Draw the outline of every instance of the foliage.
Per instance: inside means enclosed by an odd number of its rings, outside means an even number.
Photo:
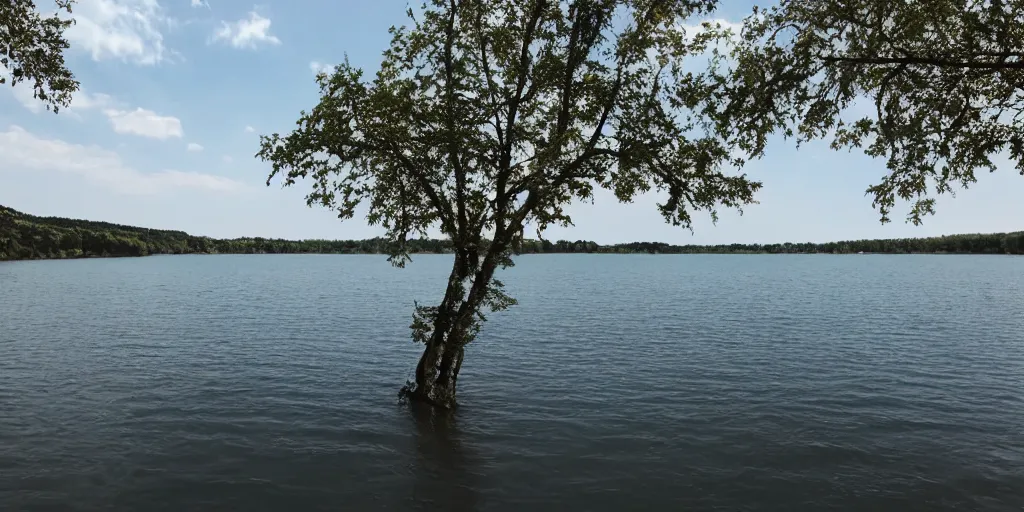
[[[631,254],[639,253],[660,254],[829,254],[874,253],[899,254],[922,253],[973,254],[1024,254],[1024,232],[1007,233],[950,235],[939,237],[840,241],[823,243],[732,244],[712,245],[676,245],[652,242],[639,242],[602,246],[593,242],[579,241],[574,242],[560,241],[553,243],[546,241],[534,241],[524,244],[524,253],[608,253]]]
[[[491,2],[480,0],[429,0],[417,18],[410,9],[411,27],[393,28],[390,48],[384,52],[379,71],[371,78],[347,62],[319,78],[321,101],[310,111],[301,113],[297,128],[289,134],[264,136],[258,156],[273,164],[270,180],[279,176],[286,186],[307,178],[313,187],[306,201],[336,210],[341,220],[353,217],[359,205],[366,205],[368,221],[386,228],[393,263],[405,263],[409,236],[436,226],[453,242],[453,270],[440,304],[420,307],[414,317],[414,339],[426,341],[417,373],[415,395],[443,406],[451,406],[464,347],[478,330],[481,307],[499,311],[513,303],[493,278],[495,270],[512,264],[511,255],[527,226],[539,228],[572,222],[563,207],[574,199],[590,199],[595,185],[613,190],[623,202],[654,187],[667,196],[659,209],[669,223],[690,227],[692,212],[748,204],[761,184],[724,172],[731,148],[709,131],[694,108],[707,98],[707,82],[684,66],[686,56],[704,53],[715,31],[691,38],[680,28],[686,19],[711,13],[715,0],[603,0]]]
[[[113,256],[141,256],[155,254],[205,254],[228,253],[259,254],[290,253],[385,253],[387,242],[382,239],[330,241],[326,240],[305,240],[299,241],[259,238],[216,239],[190,235],[184,232],[143,228],[100,222],[51,217],[35,217],[0,205],[0,259],[38,259]],[[411,252],[436,253],[450,251],[450,244],[440,240],[417,240]]]
[[[139,256],[155,254],[385,254],[389,249],[386,239],[348,240],[289,240],[258,238],[217,239],[189,235],[183,232],[141,228],[108,223],[50,217],[35,217],[0,205],[0,260],[68,258],[108,256]],[[823,243],[677,245],[655,242],[637,242],[609,245],[580,240],[575,241],[523,240],[517,252],[523,254],[589,253],[600,254],[794,254],[813,253],[842,254],[862,252],[877,253],[1024,254],[1024,232],[954,235],[941,237],[843,241]],[[408,241],[411,254],[436,254],[453,252],[450,240],[416,239]]]
[[[80,85],[65,65],[63,53],[69,46],[63,32],[75,22],[71,18],[61,19],[60,10],[70,14],[74,0],[56,0],[57,13],[47,17],[40,15],[33,0],[11,0],[0,3],[0,63],[9,71],[9,77],[0,73],[0,86],[8,81],[14,86],[24,81],[30,82],[33,88],[33,96],[43,102],[47,109],[58,112],[60,107],[69,105],[72,95]]]
[[[1024,22],[1024,0],[996,0],[983,2],[966,0],[897,1],[885,0],[783,0],[773,8],[756,10],[746,21],[742,39],[733,53],[734,65],[723,75],[716,96],[723,101],[709,104],[722,129],[744,148],[760,155],[771,132],[780,132],[799,141],[831,136],[833,149],[863,148],[867,155],[886,159],[889,170],[879,183],[868,190],[885,223],[898,200],[913,201],[907,219],[918,225],[924,215],[934,213],[934,194],[953,193],[955,185],[966,187],[975,182],[978,170],[995,170],[1001,158],[1009,158],[1024,175]]]

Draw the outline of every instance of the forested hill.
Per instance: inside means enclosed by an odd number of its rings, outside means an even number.
[[[291,240],[256,238],[217,239],[190,235],[181,231],[161,230],[82,220],[28,215],[0,205],[0,260],[94,257],[109,256],[141,256],[154,254],[271,253],[298,253],[369,254],[386,252],[386,241],[379,238],[364,240]],[[520,252],[525,253],[846,253],[948,253],[971,254],[1024,254],[1024,232],[956,235],[930,238],[843,241],[818,244],[812,243],[703,245],[672,245],[663,243],[641,242],[603,246],[589,241],[525,241]],[[412,240],[409,245],[412,253],[441,253],[449,251],[449,243],[443,240]]]

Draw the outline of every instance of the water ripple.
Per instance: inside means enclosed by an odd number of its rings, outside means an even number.
[[[503,278],[521,305],[493,318],[469,352],[460,385],[464,406],[453,417],[395,404],[396,388],[409,377],[418,353],[407,332],[413,300],[436,301],[446,279],[447,256],[421,256],[406,270],[394,270],[378,256],[274,256],[266,255],[29,262],[0,265],[0,510],[494,510],[727,510],[731,511],[856,510],[1022,510],[1024,501],[1024,258],[960,256],[525,256]]]

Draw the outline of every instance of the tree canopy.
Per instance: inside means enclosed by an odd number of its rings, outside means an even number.
[[[465,240],[487,229],[503,234],[531,223],[541,226],[570,221],[561,207],[572,198],[589,198],[594,185],[607,186],[625,200],[656,186],[670,192],[660,210],[670,222],[690,226],[690,209],[713,210],[718,203],[734,207],[750,201],[759,184],[719,170],[729,155],[723,140],[696,131],[699,121],[686,109],[705,100],[701,78],[683,70],[683,57],[705,51],[709,37],[688,37],[679,21],[711,10],[716,2],[613,1],[555,2],[540,0],[495,6],[484,1],[434,1],[412,28],[393,28],[393,41],[374,79],[365,80],[363,71],[346,64],[318,77],[322,99],[311,112],[303,113],[293,134],[265,136],[259,156],[273,162],[272,178],[281,174],[287,186],[299,178],[311,178],[313,187],[308,200],[337,210],[342,218],[351,218],[359,202],[368,201],[368,220],[387,227],[400,257],[402,239],[437,223],[446,235]],[[629,23],[615,31],[615,15],[628,16]]]
[[[914,1],[868,0],[783,0],[772,8],[756,10],[745,22],[743,34],[733,54],[734,63],[715,95],[722,101],[711,104],[723,130],[746,149],[760,155],[771,133],[780,133],[801,141],[830,136],[833,148],[863,148],[868,155],[887,160],[887,174],[868,190],[885,223],[898,200],[911,201],[908,220],[918,224],[924,215],[934,213],[935,196],[975,182],[977,171],[996,169],[1004,157],[1024,173],[1024,0],[942,0]]]
[[[650,189],[660,191],[660,211],[668,222],[690,228],[694,213],[747,205],[761,185],[735,170],[749,157],[761,156],[773,132],[802,141],[829,136],[835,149],[860,147],[887,162],[887,173],[869,191],[884,223],[899,200],[912,201],[908,219],[916,224],[934,210],[934,196],[975,182],[978,169],[994,169],[1003,154],[1024,171],[1024,136],[1021,122],[1024,25],[1019,23],[1023,0],[895,2],[887,0],[782,0],[772,8],[753,11],[728,59],[716,51],[731,35],[713,24],[692,25],[714,13],[718,0],[526,0],[519,2],[488,2],[481,0],[429,0],[407,27],[392,28],[392,40],[372,78],[347,62],[317,78],[322,98],[309,112],[302,112],[294,132],[262,137],[258,156],[273,164],[268,185],[277,177],[287,186],[305,178],[312,186],[307,203],[331,208],[344,220],[364,211],[370,223],[385,226],[392,262],[401,266],[407,258],[408,238],[436,227],[451,240],[455,263],[441,303],[415,308],[412,337],[426,346],[407,395],[451,406],[464,347],[477,334],[483,308],[502,309],[512,304],[493,275],[524,242],[525,229],[572,223],[564,207],[572,201],[592,199],[595,187],[605,187],[625,202]]]
[[[9,77],[0,72],[0,85],[9,81],[12,87],[27,81],[33,88],[33,96],[44,103],[46,108],[56,113],[61,108],[69,105],[73,93],[78,90],[79,84],[64,62],[63,51],[70,47],[63,32],[75,22],[72,18],[61,18],[60,11],[71,13],[73,0],[56,0],[57,12],[49,16],[44,16],[37,10],[34,0],[10,0],[0,3],[0,63],[7,71]]]
[[[391,29],[392,41],[372,79],[347,62],[318,77],[321,100],[311,111],[302,113],[294,132],[264,136],[259,156],[273,164],[270,180],[280,176],[285,186],[306,178],[312,186],[307,201],[336,210],[341,219],[351,218],[363,204],[370,223],[385,226],[395,264],[404,263],[408,236],[435,227],[452,240],[455,260],[448,288],[439,305],[418,307],[414,322],[414,338],[427,344],[414,387],[418,396],[443,405],[454,404],[454,381],[462,360],[462,348],[478,331],[482,305],[499,310],[513,303],[493,277],[496,268],[511,264],[510,256],[529,225],[538,228],[572,222],[564,208],[572,199],[591,199],[594,187],[606,187],[624,201],[653,188],[664,192],[660,211],[670,223],[690,227],[693,212],[747,205],[761,184],[729,170],[730,145],[712,129],[699,108],[714,83],[683,65],[688,56],[704,53],[719,31],[685,29],[686,21],[712,13],[716,1],[610,0],[491,2],[480,0],[430,0],[419,15],[410,11],[411,26]]]

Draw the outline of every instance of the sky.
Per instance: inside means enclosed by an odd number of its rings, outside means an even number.
[[[229,0],[78,0],[73,13],[78,23],[68,31],[67,64],[82,84],[70,107],[57,115],[45,111],[25,84],[0,89],[0,203],[31,214],[98,220],[220,237],[258,236],[288,238],[364,239],[383,233],[358,217],[341,223],[329,210],[306,207],[304,183],[285,189],[276,182],[266,186],[269,165],[256,159],[260,134],[290,131],[302,110],[312,108],[319,98],[314,71],[344,59],[373,73],[388,42],[388,27],[405,23],[406,0],[295,0],[258,3]],[[693,232],[666,224],[654,206],[660,197],[655,192],[623,205],[609,192],[599,191],[593,203],[572,204],[573,227],[548,229],[544,238],[600,242],[659,241],[680,244],[763,243],[927,236],[957,233],[1024,230],[1024,180],[1004,158],[1000,171],[980,176],[978,184],[938,201],[938,213],[919,227],[903,222],[904,208],[893,212],[893,222],[883,226],[864,191],[886,173],[884,162],[857,153],[833,152],[823,141],[799,148],[781,139],[771,144],[765,157],[748,164],[743,171],[765,185],[742,215],[722,209],[717,225],[701,213],[695,216]],[[731,2],[714,17],[737,23],[750,11],[750,2]]]

